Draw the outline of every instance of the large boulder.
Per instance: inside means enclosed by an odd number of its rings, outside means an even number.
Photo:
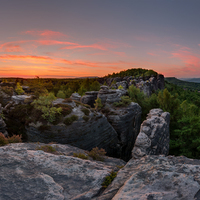
[[[141,108],[137,103],[131,102],[129,106],[123,107],[115,107],[114,105],[106,104],[103,110],[102,111],[106,116],[109,122],[115,130],[117,132],[120,144],[121,149],[120,154],[119,156],[125,160],[129,160],[131,156],[131,151],[134,145],[137,136],[139,132],[141,120]]]
[[[31,95],[14,95],[11,97],[11,101],[12,101],[16,104],[25,104],[29,103],[33,101],[33,96]]]
[[[81,96],[77,93],[73,93],[70,97],[70,99],[78,101],[80,101]]]
[[[102,184],[106,177],[110,174],[112,170],[116,170],[116,166],[110,165],[109,160],[104,162],[88,160],[84,160],[73,156],[73,152],[84,152],[68,145],[51,144],[49,149],[55,149],[54,154],[48,153],[38,149],[45,145],[43,144],[34,144],[28,143],[26,144],[21,143],[17,144],[11,144],[0,148],[0,164],[1,162],[0,178],[1,182],[0,187],[0,199],[4,200],[29,199],[33,200],[40,199],[56,200],[73,199],[91,199],[102,191]],[[111,159],[115,165],[124,165],[124,162],[118,159]]]
[[[77,147],[81,148],[85,150],[90,150],[95,147],[104,148],[109,156],[115,156],[119,154],[120,148],[118,142],[118,135],[114,129],[107,120],[107,119],[104,115],[89,108],[87,108],[82,104],[77,102],[77,103],[73,102],[69,103],[62,99],[57,99],[56,102],[63,105],[68,105],[68,109],[71,109],[71,112],[67,114],[61,119],[55,123],[45,123],[41,121],[33,121],[26,125],[26,132],[28,140],[32,142],[38,142],[36,141],[47,143],[51,142],[55,142],[63,144],[70,144]]]
[[[155,155],[149,155],[139,159],[131,159],[126,165],[126,166],[119,171],[116,178],[114,180],[97,200],[111,200],[109,199],[117,200],[121,199],[136,200],[169,200],[173,199],[180,200],[190,200],[194,199],[199,200],[200,198],[200,160],[195,160],[184,157],[176,157],[170,156],[166,157],[162,155],[157,156]]]
[[[95,100],[97,99],[98,91],[89,91],[84,93],[86,94],[82,96],[80,100],[81,103],[91,105],[89,106],[94,107]]]
[[[99,91],[97,98],[100,98],[102,103],[103,104],[107,103],[112,104],[112,103],[121,101],[121,97],[125,95],[127,95],[127,90],[119,89],[113,90],[115,89],[110,89],[108,88],[110,87],[106,86],[103,85]]]
[[[132,153],[132,157],[134,158],[138,158],[142,157],[146,155],[157,155],[161,154],[168,155],[169,149],[169,133],[170,115],[168,112],[164,112],[160,109],[152,109],[148,115],[147,119],[141,124],[140,132],[137,137]]]

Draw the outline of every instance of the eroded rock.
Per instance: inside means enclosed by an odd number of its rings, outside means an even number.
[[[140,132],[137,137],[132,153],[132,157],[134,158],[138,158],[142,157],[146,155],[157,155],[161,154],[168,155],[169,149],[169,133],[170,115],[168,112],[164,112],[160,109],[152,109],[148,115],[147,119],[141,124]]]

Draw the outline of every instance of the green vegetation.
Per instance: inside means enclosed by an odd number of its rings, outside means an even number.
[[[61,90],[59,90],[57,94],[58,99],[59,98],[61,98],[65,99],[66,97],[65,93]]]
[[[44,145],[37,147],[36,150],[41,150],[48,153],[54,153],[55,154],[56,153],[57,155],[57,152],[55,148],[49,145]]]
[[[111,78],[118,77],[133,76],[138,77],[153,76],[151,75],[156,76],[157,74],[158,73],[152,70],[145,69],[139,68],[131,68],[133,69],[129,69],[127,70],[121,71],[118,73],[113,73],[112,75],[110,74],[107,76],[105,76]]]
[[[109,184],[110,186],[111,183],[117,175],[117,172],[111,171],[110,175],[106,176],[104,182],[102,184],[103,188],[107,188]]]
[[[0,146],[3,146],[10,143],[21,143],[22,142],[21,138],[22,137],[18,135],[14,135],[11,137],[6,138],[3,134],[3,133],[0,132]]]
[[[82,153],[73,153],[73,156],[76,157],[83,159],[86,159],[87,161],[88,158],[89,157]]]
[[[90,118],[89,117],[84,115],[83,117],[84,121],[86,121],[87,122]]]
[[[87,116],[89,116],[90,111],[86,108],[82,108],[81,111]]]
[[[19,82],[18,81],[15,89],[15,92],[19,95],[24,94],[24,91],[21,86]]]
[[[62,108],[58,107],[60,108],[53,107],[53,104],[52,103],[54,99],[55,101],[56,97],[51,93],[45,96],[41,96],[37,99],[32,102],[32,106],[33,105],[35,109],[39,110],[43,113],[42,116],[45,119],[50,122],[52,122],[56,120],[56,114],[61,114],[62,110]]]
[[[200,83],[194,82],[183,81],[178,79],[174,77],[168,77],[164,79],[166,80],[166,81],[170,83],[174,84],[181,87],[185,89],[192,90],[196,90],[200,91]]]
[[[93,160],[104,161],[104,157],[106,153],[107,152],[103,149],[102,148],[100,149],[97,147],[93,148],[88,154],[88,156],[89,156],[93,158]]]
[[[120,85],[119,87],[118,85],[118,89],[122,89],[124,88]]]
[[[2,91],[10,96],[14,95],[13,94],[13,90],[14,91],[13,87],[6,86],[2,86],[1,89]]]
[[[102,99],[98,98],[95,100],[95,104],[94,105],[96,110],[100,110],[103,106],[101,102],[101,100]]]
[[[121,100],[120,102],[114,102],[113,105],[117,107],[125,107],[129,105],[130,105],[130,104],[132,101],[129,96],[123,96],[122,95]]]
[[[66,126],[71,125],[74,121],[78,120],[78,116],[74,115],[72,115],[72,116],[65,118],[64,123]]]

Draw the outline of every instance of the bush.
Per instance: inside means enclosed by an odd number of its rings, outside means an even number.
[[[101,100],[102,99],[98,98],[95,100],[95,104],[94,105],[96,110],[100,110],[103,106],[101,102]]]
[[[104,181],[101,185],[105,188],[107,188],[109,184],[110,186],[111,183],[117,175],[117,172],[112,171],[110,174],[111,175],[106,176]]]
[[[17,85],[15,90],[18,95],[20,95],[24,93],[24,91],[21,86],[19,82],[17,82]]]
[[[62,109],[61,114],[65,116],[70,114],[72,111],[72,107],[70,105],[66,104],[58,104],[54,107],[61,108]]]
[[[66,97],[65,93],[61,90],[59,90],[57,94],[57,97],[60,98],[65,99]]]
[[[57,152],[55,148],[49,145],[44,145],[36,148],[37,150],[41,150],[45,152],[52,153],[56,153]]]
[[[0,146],[3,146],[9,143],[18,143],[22,142],[21,138],[22,137],[18,135],[14,135],[11,137],[6,138],[3,134],[3,133],[0,132]]]
[[[86,122],[90,119],[89,117],[84,115],[83,118]]]
[[[73,156],[76,157],[83,159],[88,159],[88,156],[84,155],[86,154],[80,153],[73,153]]]
[[[93,148],[88,154],[89,156],[93,158],[93,160],[104,161],[104,157],[106,153],[107,152],[103,149],[102,148],[100,149],[97,147]]]
[[[119,87],[118,85],[118,89],[120,89],[120,90],[124,88],[120,85]]]
[[[114,102],[113,105],[117,107],[125,107],[129,105],[132,101],[128,96],[123,96],[122,95],[121,100],[120,102]]]
[[[72,115],[72,116],[67,118],[64,120],[64,124],[68,126],[69,125],[71,125],[74,121],[78,120],[78,116],[74,115]]]
[[[84,108],[80,110],[86,115],[89,116],[90,111],[88,109]]]
[[[34,100],[32,103],[32,105],[33,105],[35,109],[39,110],[43,113],[42,116],[45,119],[50,122],[52,122],[56,120],[56,114],[61,114],[62,110],[62,108],[58,107],[60,108],[53,107],[53,103],[52,105],[53,100],[57,99],[56,98],[53,93],[49,93],[48,95],[44,96],[40,96],[39,99]]]

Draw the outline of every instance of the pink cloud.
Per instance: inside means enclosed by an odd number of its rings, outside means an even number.
[[[45,30],[41,31],[29,30],[31,31],[27,31],[23,33],[28,34],[34,36],[40,36],[48,38],[62,37],[65,36],[65,37],[68,35],[62,34],[64,33],[49,30]]]
[[[17,45],[13,43],[5,43],[1,45],[0,46],[0,51],[5,52],[22,52],[23,50],[20,45]]]
[[[154,53],[149,52],[146,54],[153,56],[158,56],[158,55]]]

